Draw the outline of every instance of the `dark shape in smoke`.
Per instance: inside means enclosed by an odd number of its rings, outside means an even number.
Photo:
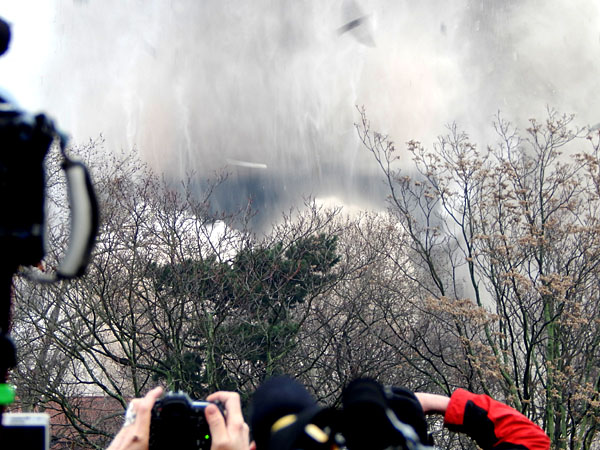
[[[347,33],[351,35],[360,43],[369,47],[375,47],[375,42],[372,29],[372,19],[370,15],[364,13],[363,9],[359,6],[357,2],[353,0],[347,0],[342,6],[342,22],[346,23],[337,29],[337,33],[340,35]]]
[[[339,35],[349,32],[361,43],[367,46],[371,47],[375,47],[375,42],[370,32],[365,30],[364,25],[368,24],[369,18],[368,16],[364,16],[353,20],[341,27],[337,31]]]
[[[11,32],[10,25],[4,20],[0,17],[0,55],[2,55],[8,50],[11,38]]]
[[[315,197],[324,192],[337,192],[336,198],[341,204],[350,205],[358,205],[365,208],[384,209],[387,190],[380,174],[348,176],[343,167],[324,167],[322,171],[328,174],[327,178],[319,177],[315,175],[307,177],[305,173],[281,172],[272,172],[260,170],[241,169],[227,180],[225,184],[216,189],[211,198],[211,205],[214,212],[221,211],[236,211],[244,208],[251,198],[252,208],[260,212],[250,221],[253,229],[260,232],[269,230],[274,219],[280,216],[284,205],[297,205],[300,198]]]
[[[337,30],[339,34],[342,34],[355,28],[362,24],[366,19],[366,17],[362,17],[351,21]]]

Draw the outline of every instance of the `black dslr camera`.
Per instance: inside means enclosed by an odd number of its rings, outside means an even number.
[[[65,255],[58,265],[56,272],[43,274],[22,270],[21,274],[37,281],[50,282],[82,276],[90,258],[98,228],[98,204],[87,168],[82,162],[72,159],[66,154],[67,138],[44,114],[31,115],[21,110],[0,96],[0,211],[0,246],[3,256],[3,266],[16,274],[18,266],[34,266],[44,258],[46,252],[44,243],[46,178],[44,160],[53,142],[57,137],[63,159],[62,168],[65,174],[70,208],[71,233]]]
[[[0,246],[6,259],[13,258],[11,262],[15,267],[19,265],[34,265],[44,257],[43,233],[44,229],[45,172],[43,162],[47,152],[54,138],[54,126],[44,115],[30,116],[17,109],[12,104],[0,100],[0,207],[2,211],[2,219],[0,223]]]
[[[150,429],[149,450],[163,450],[171,448],[181,450],[198,450],[211,449],[211,439],[209,427],[205,418],[204,409],[211,404],[217,405],[225,418],[225,410],[219,402],[194,401],[186,394],[182,392],[174,393],[170,392],[156,402],[152,410]]]

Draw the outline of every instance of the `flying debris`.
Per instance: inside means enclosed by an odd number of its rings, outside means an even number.
[[[339,34],[342,34],[353,29],[354,29],[359,26],[368,19],[368,16],[365,16],[358,18],[351,21],[339,28],[338,31]]]
[[[261,169],[267,169],[267,165],[263,163],[256,163],[245,161],[231,159],[227,158],[226,160],[229,165],[232,165],[242,167]]]
[[[346,23],[337,29],[337,33],[340,35],[347,33],[353,36],[356,40],[364,45],[371,47],[375,47],[375,42],[373,37],[371,16],[363,12],[362,10],[354,0],[351,0],[344,3],[342,10],[342,20]]]

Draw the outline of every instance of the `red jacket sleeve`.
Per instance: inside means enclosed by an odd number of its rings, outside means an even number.
[[[542,429],[516,410],[485,395],[477,395],[462,389],[459,389],[452,394],[445,416],[445,425],[451,430],[465,433],[475,440],[479,446],[486,450],[506,450],[510,449],[535,450],[549,450],[551,441]]]

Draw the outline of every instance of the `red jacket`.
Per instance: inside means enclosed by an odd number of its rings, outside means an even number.
[[[479,446],[486,450],[548,450],[550,446],[550,439],[542,429],[516,410],[485,395],[479,395],[471,393],[463,389],[459,389],[452,394],[445,416],[445,424],[450,430],[465,433],[475,440]]]

